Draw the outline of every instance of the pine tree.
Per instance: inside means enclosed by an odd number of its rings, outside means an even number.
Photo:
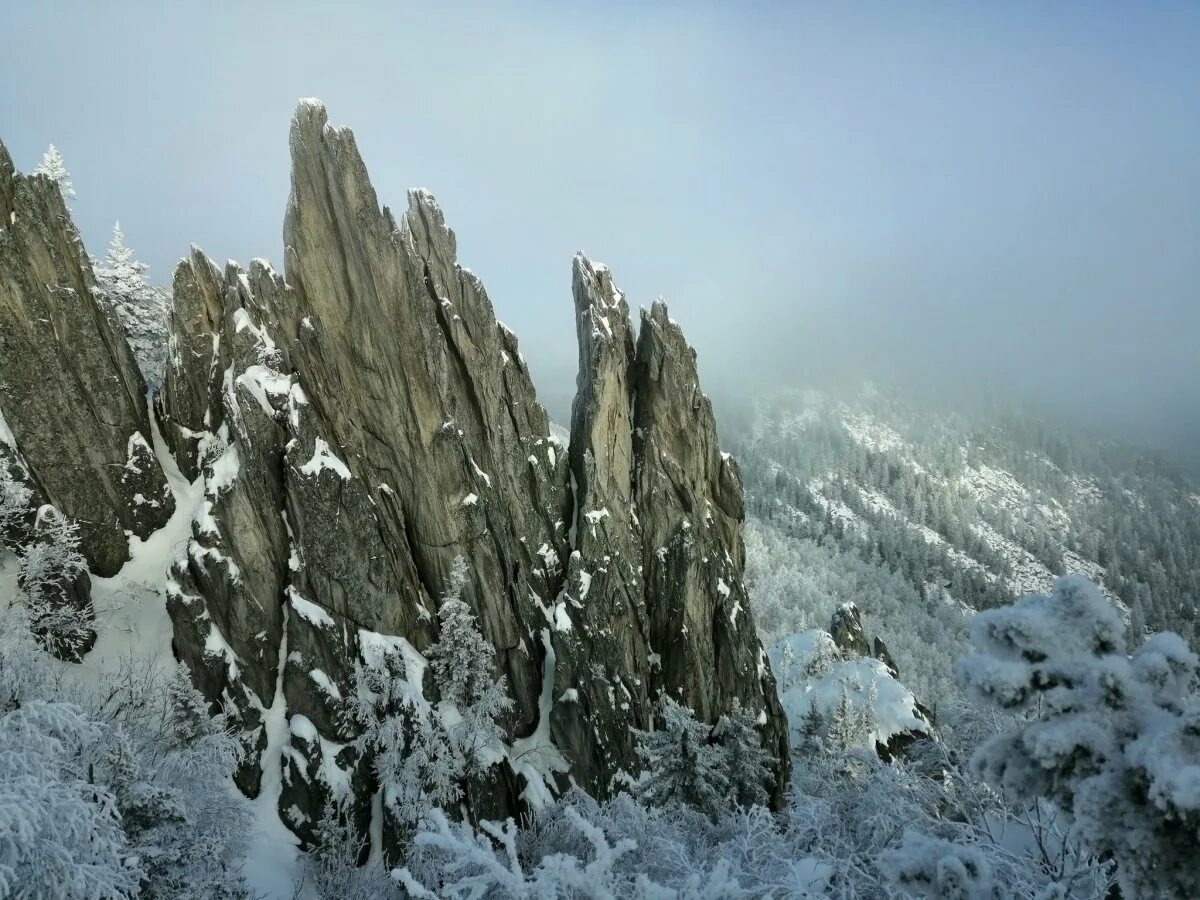
[[[800,733],[800,745],[797,749],[810,752],[822,749],[822,736],[825,725],[824,719],[818,707],[815,694],[810,697],[809,708],[802,721]]]
[[[34,174],[43,175],[57,184],[64,200],[73,199],[76,195],[70,177],[60,152],[51,144],[45,154],[39,166],[34,170]]]
[[[857,745],[857,716],[851,700],[848,688],[843,683],[838,702],[831,715],[828,733],[828,738],[833,748],[840,749],[847,749]]]
[[[740,699],[735,698],[730,713],[721,717],[712,731],[724,756],[723,765],[730,787],[731,798],[742,807],[766,806],[769,801],[768,786],[771,780],[770,757],[764,746],[757,725],[757,717],[752,710],[742,707]]]
[[[172,729],[177,742],[182,745],[189,745],[201,738],[218,733],[221,725],[219,718],[212,716],[208,705],[200,691],[195,688],[185,665],[181,663],[176,668],[167,686],[169,711]]]
[[[977,750],[971,763],[977,774],[1007,796],[1033,803],[1044,797],[1073,818],[1073,830],[1093,853],[1115,859],[1122,896],[1129,898],[1189,898],[1200,896],[1200,872],[1195,863],[1196,836],[1200,827],[1200,700],[1195,693],[1200,661],[1177,634],[1162,632],[1146,640],[1132,655],[1126,652],[1124,622],[1088,579],[1075,575],[1058,579],[1050,595],[1029,595],[1014,605],[979,613],[972,622],[971,639],[977,652],[960,661],[959,675],[978,699],[1024,715],[1012,718],[1012,730],[995,735]]]
[[[102,263],[98,264],[95,271],[99,285],[107,298],[125,334],[140,369],[150,385],[158,385],[163,378],[167,349],[167,303],[165,294],[150,284],[146,275],[149,267],[133,258],[133,252],[125,243],[124,235],[118,222],[114,226],[113,238]]]
[[[56,508],[48,506],[39,511],[35,537],[21,552],[18,569],[19,601],[24,609],[29,625],[42,644],[59,658],[78,661],[94,640],[94,615],[90,602],[81,608],[75,587],[81,579],[86,577],[86,561],[79,549],[79,525],[61,514]]]
[[[646,772],[637,786],[637,793],[640,799],[650,805],[661,806],[680,804],[694,807],[714,819],[729,808],[730,783],[723,750],[709,742],[710,728],[695,719],[692,710],[665,696],[661,705],[662,721],[660,729],[649,731],[634,731],[639,742],[638,751],[645,764]]]
[[[461,556],[455,560],[448,593],[439,607],[440,636],[427,652],[434,681],[439,690],[442,703],[454,706],[448,733],[465,762],[467,776],[484,771],[503,749],[503,732],[500,725],[500,718],[512,708],[513,702],[508,695],[505,676],[495,673],[493,649],[480,632],[476,619],[469,606],[461,599],[467,576],[466,561]]]

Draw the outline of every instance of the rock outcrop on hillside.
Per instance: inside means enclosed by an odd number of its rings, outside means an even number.
[[[514,704],[503,723],[507,756],[467,786],[469,815],[503,817],[575,783],[602,797],[627,785],[641,769],[631,729],[653,728],[657,699],[672,695],[712,723],[737,701],[756,711],[773,761],[772,800],[781,804],[789,770],[786,729],[769,664],[758,642],[743,580],[742,493],[736,463],[719,451],[711,406],[699,389],[694,354],[661,303],[644,314],[636,343],[627,304],[604,267],[577,256],[573,287],[581,361],[569,448],[554,438],[514,335],[497,318],[481,282],[457,262],[455,237],[430,193],[413,190],[402,217],[379,205],[350,130],[330,126],[320,103],[305,101],[291,127],[292,187],[285,218],[285,276],[260,261],[221,269],[196,248],[175,269],[169,359],[157,407],[162,436],[185,476],[204,487],[186,548],[172,568],[166,589],[176,651],[205,695],[238,721],[246,754],[237,782],[250,795],[278,784],[280,813],[289,827],[308,840],[330,795],[347,795],[362,825],[369,821],[375,784],[371,763],[356,750],[357,725],[345,713],[358,671],[378,663],[382,649],[398,653],[410,684],[438,703],[422,654],[438,636],[438,610],[459,557],[468,563],[462,599],[472,607]],[[384,845],[393,846],[404,826],[384,815]],[[113,358],[129,360],[119,341]]]
[[[0,143],[0,409],[31,478],[44,499],[80,525],[83,552],[96,575],[113,575],[129,557],[128,533],[144,538],[164,524],[173,512],[175,502],[151,447],[151,425],[145,398],[145,386],[119,325],[98,292],[89,260],[56,184],[43,176],[17,173],[5,148]]]

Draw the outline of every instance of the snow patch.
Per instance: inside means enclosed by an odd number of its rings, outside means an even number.
[[[345,481],[352,477],[350,470],[332,451],[326,441],[318,437],[315,441],[313,457],[298,469],[303,475],[318,476],[321,471],[327,469],[333,472]]]

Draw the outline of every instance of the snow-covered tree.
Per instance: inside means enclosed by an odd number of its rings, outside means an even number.
[[[711,734],[724,756],[724,768],[729,785],[731,800],[744,807],[757,805],[766,806],[770,800],[768,787],[771,781],[770,756],[763,744],[757,723],[757,716],[752,710],[742,707],[739,699],[735,698],[730,713],[720,717]]]
[[[57,184],[64,200],[73,199],[76,195],[62,156],[55,146],[51,143],[38,167],[34,170],[34,174],[43,175]]]
[[[971,625],[974,654],[960,661],[960,675],[976,697],[1005,709],[1020,711],[1024,717],[980,747],[973,760],[977,773],[1007,797],[1030,802],[1044,797],[1072,816],[1076,833],[1093,852],[1115,858],[1123,897],[1200,897],[1200,870],[1194,851],[1200,838],[1200,709],[1195,690],[1200,661],[1177,635],[1162,632],[1145,641],[1131,656],[1125,653],[1125,623],[1092,583],[1080,575],[1058,579],[1049,595],[1031,595],[1013,605],[978,614]]]
[[[359,864],[369,847],[368,837],[357,827],[348,799],[329,796],[325,802],[322,815],[317,825],[315,845],[303,863],[296,896],[307,895],[306,887],[311,885],[318,897],[342,900],[379,900],[396,895],[396,888],[382,865],[375,863]]]
[[[348,703],[348,715],[360,732],[355,745],[373,759],[385,807],[394,820],[407,828],[415,825],[434,808],[452,808],[462,796],[461,781],[465,767],[463,758],[418,686],[409,682],[402,652],[393,648],[372,665],[362,665],[357,672],[354,692]]]
[[[646,769],[636,788],[638,797],[651,806],[688,805],[714,817],[728,809],[731,789],[726,755],[722,747],[709,742],[711,727],[696,719],[692,711],[669,697],[664,697],[660,706],[661,720],[657,729],[636,732],[639,753]]]
[[[77,582],[86,575],[87,564],[81,552],[78,525],[50,505],[38,511],[35,536],[21,551],[19,557],[17,602],[23,607],[25,620],[32,631],[51,652],[63,659],[77,659],[90,645],[94,637],[92,608],[89,604],[81,609],[72,592]]]
[[[85,897],[136,898],[143,875],[139,860],[130,854],[116,799],[103,783],[95,783],[80,759],[101,736],[101,728],[87,718],[79,708],[69,704],[34,700],[0,714],[0,896],[72,900]]]
[[[119,222],[114,225],[113,237],[103,261],[97,264],[95,271],[99,286],[108,300],[124,332],[144,377],[151,386],[159,384],[163,378],[167,349],[167,298],[165,293],[149,283],[147,276],[148,267],[134,258],[133,252],[126,244]]]
[[[139,897],[149,900],[172,900],[184,897],[200,900],[235,900],[249,896],[241,876],[240,856],[244,851],[244,834],[249,822],[244,800],[235,794],[229,780],[240,758],[240,745],[225,729],[224,716],[198,718],[204,707],[202,696],[191,686],[184,669],[179,666],[166,685],[144,699],[158,707],[158,719],[168,724],[164,729],[146,728],[152,720],[139,717],[107,723],[88,771],[97,782],[108,786],[115,799],[131,857],[137,859],[142,875]]]
[[[459,556],[454,562],[449,591],[439,606],[438,614],[440,626],[439,638],[426,653],[440,697],[439,715],[464,762],[466,775],[475,775],[503,756],[503,731],[499,720],[514,706],[507,690],[505,677],[495,672],[493,649],[480,632],[475,616],[462,597],[467,575],[466,561]]]
[[[801,752],[814,752],[821,749],[826,725],[817,703],[815,692],[810,696],[808,708],[804,716],[799,732],[799,740],[795,749]]]
[[[0,455],[0,548],[24,532],[30,513],[30,505],[32,501],[32,492],[26,484],[14,477],[4,459]]]

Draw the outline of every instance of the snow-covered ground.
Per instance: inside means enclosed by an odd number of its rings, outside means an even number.
[[[887,742],[894,735],[909,731],[926,731],[927,725],[917,714],[915,698],[909,690],[892,677],[883,663],[872,658],[843,659],[830,635],[820,628],[792,635],[776,644],[770,651],[771,664],[779,680],[781,702],[787,715],[795,745],[807,716],[814,705],[826,722],[833,717],[844,697],[852,714],[862,715],[873,727],[862,735],[865,747]]]
[[[144,540],[130,537],[131,559],[112,578],[92,578],[92,597],[97,616],[97,640],[94,648],[80,664],[61,663],[64,679],[81,687],[93,685],[128,662],[150,662],[159,677],[168,676],[176,665],[172,649],[172,629],[166,607],[164,587],[171,562],[186,552],[194,516],[204,497],[200,481],[190,484],[182,474],[153,423],[153,446],[176,500],[176,511],[166,525]],[[266,713],[268,744],[264,757],[262,792],[251,803],[253,824],[246,853],[246,880],[251,889],[266,900],[293,900],[301,856],[295,836],[283,825],[276,810],[281,784],[280,752],[289,728],[283,714],[281,691],[277,690],[276,701]],[[8,556],[0,562],[0,602],[8,602],[16,592],[16,561]],[[229,791],[238,790],[230,779]]]

